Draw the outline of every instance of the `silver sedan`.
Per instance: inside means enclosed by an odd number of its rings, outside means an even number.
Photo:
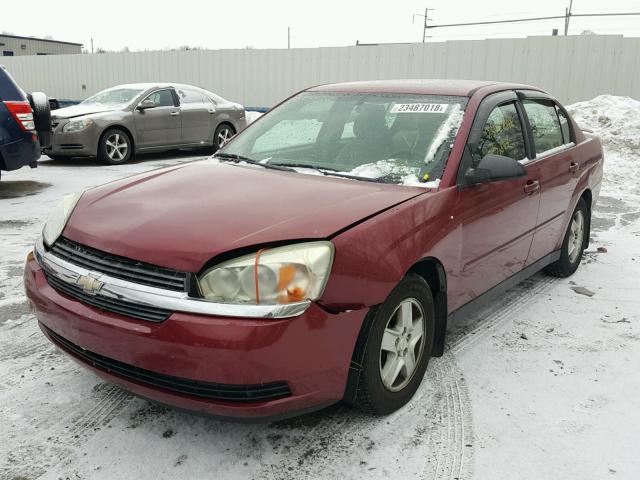
[[[213,93],[194,86],[178,84],[130,84],[113,87],[95,94],[77,105],[52,111],[53,136],[51,146],[42,151],[53,159],[84,156],[96,156],[105,163],[116,164],[127,162],[134,154],[180,148],[204,147],[213,150],[218,149],[246,125],[245,111],[242,105],[228,101]]]

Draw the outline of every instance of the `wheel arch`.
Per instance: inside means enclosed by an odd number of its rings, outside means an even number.
[[[99,154],[100,145],[104,136],[108,130],[115,128],[122,130],[128,135],[132,145],[132,154],[136,154],[136,143],[135,138],[131,130],[122,124],[120,123],[115,123],[104,127],[98,138],[98,141],[96,145],[96,155],[100,155]]]
[[[587,206],[588,212],[586,233],[584,241],[584,247],[585,249],[589,247],[590,239],[591,222],[592,206],[593,196],[592,192],[590,188],[586,188],[579,198],[584,200]]]
[[[425,257],[411,266],[407,273],[415,273],[424,279],[429,286],[434,300],[435,320],[436,321],[434,343],[432,356],[438,357],[443,355],[446,335],[447,323],[447,285],[446,272],[441,261],[434,257]]]

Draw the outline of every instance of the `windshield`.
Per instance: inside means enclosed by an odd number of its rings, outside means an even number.
[[[301,171],[311,173],[332,173],[407,185],[436,186],[443,172],[452,143],[462,119],[466,98],[428,95],[305,92],[293,98],[271,112],[225,147],[222,152],[268,164],[292,166]]]
[[[129,103],[144,91],[144,89],[132,88],[115,88],[102,91],[82,101],[81,104],[94,104],[108,106],[114,106],[125,105]]]

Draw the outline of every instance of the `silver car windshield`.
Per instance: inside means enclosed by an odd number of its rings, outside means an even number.
[[[127,105],[144,91],[144,89],[128,88],[116,88],[102,91],[82,101],[81,104],[92,104],[108,106],[114,106]]]
[[[265,164],[288,166],[307,173],[340,175],[407,185],[436,186],[442,174],[454,139],[460,125],[466,104],[466,97],[448,96],[389,94],[305,92],[288,101],[267,114],[223,149],[221,153],[250,159]]]

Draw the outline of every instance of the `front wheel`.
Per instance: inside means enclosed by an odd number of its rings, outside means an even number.
[[[573,274],[577,269],[580,263],[586,243],[588,232],[588,227],[590,216],[590,212],[584,199],[580,199],[573,214],[566,232],[561,249],[561,254],[559,259],[545,268],[545,272],[552,276],[564,278]]]
[[[109,164],[121,164],[127,162],[132,156],[132,142],[128,134],[120,128],[110,128],[101,136],[98,147],[98,157],[101,162]]]
[[[353,405],[366,412],[376,414],[388,414],[402,407],[413,397],[422,380],[432,353],[435,329],[434,303],[430,288],[423,278],[414,274],[408,274],[396,287],[376,312],[370,330],[362,333],[368,335],[357,392]]]

